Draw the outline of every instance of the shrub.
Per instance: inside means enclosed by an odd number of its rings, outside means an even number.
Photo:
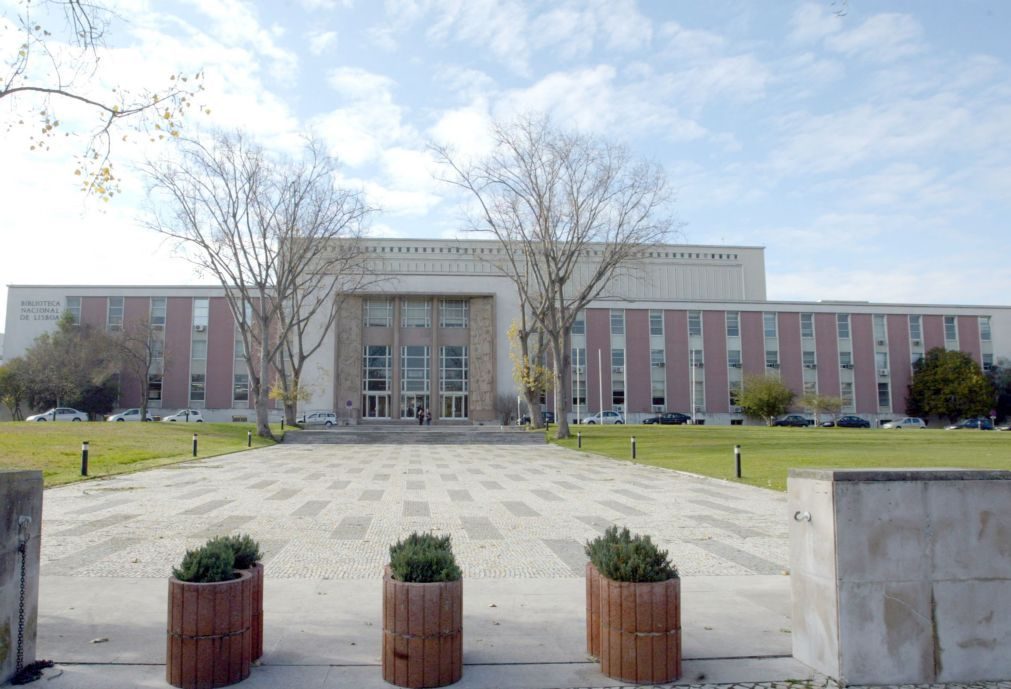
[[[213,583],[229,580],[235,577],[234,569],[235,559],[234,553],[229,546],[221,542],[209,542],[200,548],[187,551],[180,566],[173,569],[173,576],[180,581],[195,583]]]
[[[234,555],[234,567],[237,569],[248,569],[263,557],[258,544],[249,534],[243,534],[241,535],[221,536],[211,539],[207,544],[222,543],[231,549]]]
[[[614,581],[629,582],[659,582],[679,576],[676,567],[671,563],[667,551],[659,549],[651,540],[648,535],[631,534],[628,529],[612,526],[607,529],[604,534],[586,543],[585,551],[591,562],[601,574]]]
[[[463,576],[452,551],[450,535],[438,536],[431,533],[420,534],[416,532],[390,547],[390,564],[393,577],[401,582],[424,583],[456,581]]]

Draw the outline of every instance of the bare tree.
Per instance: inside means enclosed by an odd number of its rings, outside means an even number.
[[[163,330],[153,327],[147,319],[126,324],[121,331],[111,335],[114,350],[123,371],[129,375],[121,377],[121,387],[123,382],[136,381],[140,397],[141,421],[147,420],[147,415],[151,380],[150,375],[162,373],[167,363],[164,348]]]
[[[110,158],[115,125],[126,120],[134,120],[135,130],[152,139],[178,136],[184,113],[194,104],[193,96],[202,89],[200,73],[189,76],[182,74],[166,75],[165,87],[155,90],[146,88],[136,93],[121,87],[102,92],[93,87],[106,34],[116,15],[99,2],[83,2],[79,0],[17,0],[12,19],[0,13],[0,43],[17,46],[17,52],[0,67],[0,99],[15,103],[6,131],[16,126],[28,127],[32,132],[29,141],[30,150],[46,150],[50,139],[66,129],[58,113],[57,102],[98,115],[74,171],[81,180],[83,190],[108,200],[119,187]],[[144,122],[144,115],[154,115]]]
[[[221,283],[243,341],[243,355],[248,367],[259,436],[271,437],[268,421],[269,384],[280,354],[305,317],[294,306],[305,307],[305,299],[318,300],[321,305],[334,298],[330,290],[345,286],[339,273],[349,267],[349,257],[357,256],[363,224],[373,210],[366,205],[361,193],[335,186],[336,161],[327,155],[321,142],[308,139],[301,160],[273,156],[239,133],[217,133],[210,142],[183,141],[179,159],[147,163],[152,199],[158,199],[147,226],[179,242],[185,256],[200,270],[215,276]]]
[[[633,160],[625,146],[593,137],[561,131],[544,118],[526,117],[494,129],[495,151],[477,163],[464,163],[445,147],[435,147],[435,152],[450,172],[446,180],[468,192],[477,205],[471,229],[492,235],[505,249],[500,269],[513,279],[523,302],[530,304],[533,320],[543,329],[553,352],[554,394],[558,438],[569,438],[568,413],[571,403],[571,328],[580,310],[602,294],[612,279],[645,256],[649,247],[668,238],[674,223],[663,211],[669,199],[663,169],[652,163]]]

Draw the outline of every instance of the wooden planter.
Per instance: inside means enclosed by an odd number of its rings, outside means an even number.
[[[236,570],[237,578],[229,581],[216,583],[188,583],[169,577],[166,667],[166,681],[171,685],[185,689],[209,689],[226,686],[240,681],[249,676],[251,659],[252,593],[252,576],[249,571]]]
[[[598,573],[600,602],[600,659],[602,672],[612,678],[639,684],[660,684],[674,681],[680,677],[681,671],[680,579],[676,578],[656,583],[637,583],[615,582]]]
[[[594,659],[599,659],[600,655],[600,574],[591,562],[587,562],[585,571],[586,585],[586,653]]]
[[[382,665],[383,679],[392,684],[413,689],[444,686],[459,681],[462,675],[462,581],[431,583],[407,583],[394,580],[388,567],[384,577]]]
[[[254,662],[263,656],[263,610],[264,588],[264,567],[262,563],[256,561],[247,571],[251,574],[252,582],[250,593],[251,597],[251,658]]]

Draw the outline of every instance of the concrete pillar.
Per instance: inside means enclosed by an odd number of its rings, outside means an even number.
[[[788,479],[788,493],[794,657],[846,685],[923,684],[1001,680],[1011,675],[1011,472],[982,470],[836,470],[792,469]]]
[[[28,665],[36,661],[36,648],[43,480],[41,471],[0,471],[0,685],[15,674],[17,654],[21,567],[22,557],[18,550],[21,539],[28,538],[25,556],[25,620],[23,636],[23,664]]]

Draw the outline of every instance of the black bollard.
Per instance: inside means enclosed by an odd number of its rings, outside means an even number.
[[[281,427],[281,431],[284,431],[285,424],[285,420],[284,417],[282,417],[280,427]]]
[[[251,430],[247,432],[247,447],[251,447],[251,442],[252,434]]]
[[[582,441],[581,432],[577,432],[577,446],[580,450],[582,446]]]
[[[631,455],[632,459],[636,459],[636,440],[635,436],[631,436]]]
[[[741,449],[741,445],[735,445],[734,451],[735,461],[735,468],[736,478],[741,478],[742,476]]]
[[[192,456],[197,458],[198,448],[198,434],[194,432],[192,440]]]
[[[83,441],[82,444],[81,469],[81,476],[88,476],[88,467],[89,445],[89,441]]]

